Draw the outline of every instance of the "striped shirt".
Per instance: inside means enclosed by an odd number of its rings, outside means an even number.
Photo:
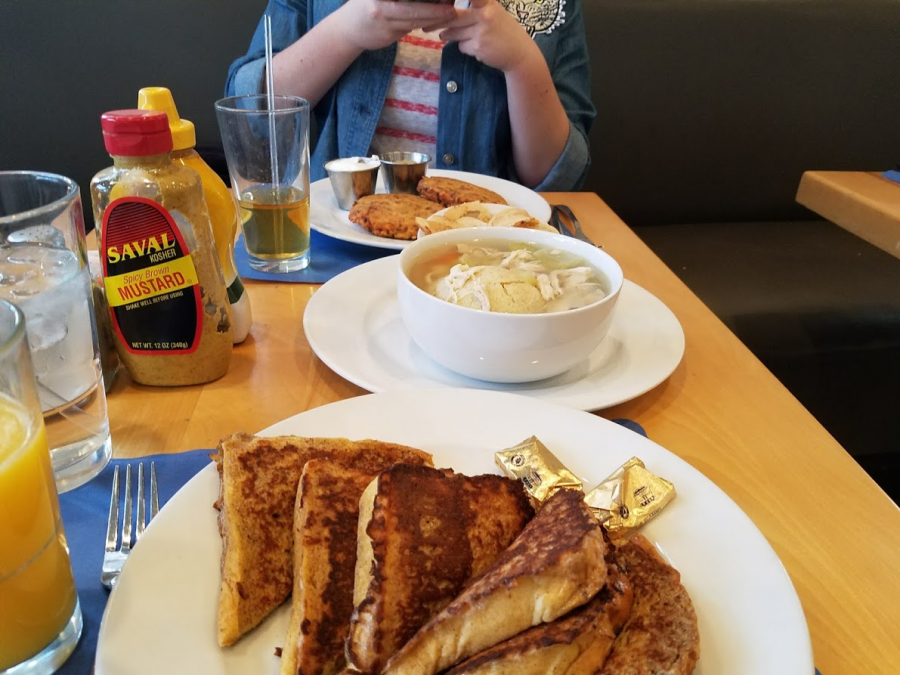
[[[438,37],[439,30],[428,34],[417,28],[399,41],[394,65],[385,100],[372,142],[371,151],[380,154],[392,151],[424,152],[432,158],[430,165],[434,166],[436,150],[441,57],[444,44]]]

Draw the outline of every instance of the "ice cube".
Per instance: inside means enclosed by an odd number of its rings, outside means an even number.
[[[37,366],[38,352],[46,350],[63,341],[68,334],[68,327],[65,320],[64,315],[36,313],[26,318],[26,327],[29,345]]]
[[[23,285],[37,277],[37,270],[20,265],[4,265],[0,264],[0,287],[4,287],[8,288]]]
[[[63,232],[59,230],[51,225],[33,225],[10,233],[7,239],[10,243],[36,243],[54,246],[62,248],[65,247],[65,238]]]
[[[31,266],[39,266],[43,257],[41,248],[33,246],[23,246],[11,249],[7,257],[7,262],[12,265]]]
[[[39,293],[39,289],[33,288],[17,288],[13,287],[9,292],[10,297],[15,300],[22,300],[30,297],[35,295]]]
[[[40,266],[43,274],[48,280],[52,280],[54,283],[48,285],[54,285],[66,280],[78,271],[79,265],[75,254],[67,249],[48,248],[44,248],[40,262]]]

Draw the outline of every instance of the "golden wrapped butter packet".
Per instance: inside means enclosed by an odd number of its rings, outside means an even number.
[[[560,489],[572,489],[583,490],[583,483],[553,455],[545,445],[533,436],[513,447],[495,453],[495,460],[498,466],[508,477],[521,480],[527,492],[536,503],[542,504],[555,492]]]
[[[677,495],[672,483],[649,472],[639,458],[633,457],[615,471],[586,495],[585,500],[613,539],[625,537],[652,519]]]

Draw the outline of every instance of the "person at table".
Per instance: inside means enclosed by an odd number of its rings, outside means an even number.
[[[377,0],[270,0],[267,11],[272,16],[274,92],[309,99],[319,134],[313,150],[311,170],[313,180],[325,177],[323,164],[330,159],[401,150],[426,152],[435,168],[464,170],[511,179],[538,190],[567,191],[579,188],[589,167],[588,133],[596,113],[590,99],[590,73],[580,0],[469,0],[456,0],[456,5]],[[227,96],[265,92],[264,26],[261,19],[247,53],[230,66],[226,87]]]

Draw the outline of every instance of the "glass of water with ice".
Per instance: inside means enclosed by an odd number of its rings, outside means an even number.
[[[0,172],[0,297],[17,305],[25,313],[27,338],[32,357],[58,491],[63,492],[85,483],[100,472],[112,456],[104,385],[99,356],[98,337],[86,251],[84,221],[78,184],[67,178],[52,174],[28,171]]]

